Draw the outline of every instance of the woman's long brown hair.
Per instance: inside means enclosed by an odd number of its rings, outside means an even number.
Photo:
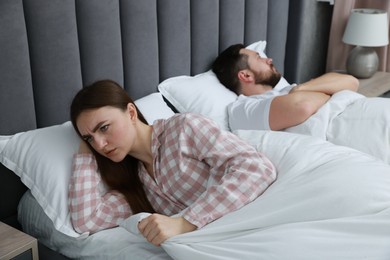
[[[102,179],[108,186],[111,190],[116,190],[124,195],[131,208],[133,214],[144,212],[155,212],[149,201],[143,188],[143,184],[140,180],[138,173],[139,160],[131,156],[127,155],[125,159],[119,163],[114,162],[98,153],[88,144],[96,159]],[[120,85],[113,81],[109,80],[102,80],[96,82],[89,86],[85,87],[77,93],[72,102],[70,111],[72,124],[77,133],[81,136],[76,123],[78,117],[83,111],[100,108],[106,106],[115,107],[125,111],[129,102],[135,104],[124,89]],[[136,106],[138,117],[143,123],[148,124],[141,112],[140,112]]]

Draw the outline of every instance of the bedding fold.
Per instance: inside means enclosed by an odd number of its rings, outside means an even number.
[[[366,153],[390,164],[390,101],[386,98],[366,98],[362,95],[352,91],[345,90],[336,93],[331,97],[329,101],[307,120],[299,125],[285,129],[286,132],[315,136],[335,144],[350,147]]]
[[[390,166],[363,153],[350,148],[334,145],[319,138],[281,132],[240,130],[235,133],[255,146],[258,150],[263,151],[278,168],[278,179],[267,191],[253,202],[240,209],[225,216],[197,231],[180,235],[168,240],[161,246],[175,259],[328,259],[388,259],[390,255],[390,190]]]

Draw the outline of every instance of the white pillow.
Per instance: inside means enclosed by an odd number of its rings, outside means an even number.
[[[45,212],[52,221],[57,230],[69,236],[76,237],[81,235],[75,232],[71,223],[68,206],[68,187],[71,170],[72,155],[78,150],[79,144],[79,138],[69,121],[63,124],[29,131],[16,134],[6,139],[0,138],[0,162],[20,177],[22,182],[31,190],[31,192]]]
[[[156,92],[144,97],[134,101],[134,102],[145,118],[149,124],[153,124],[154,121],[158,119],[166,119],[170,117],[175,114],[171,108],[166,104],[162,97],[161,93]]]
[[[166,80],[159,84],[158,89],[167,100],[181,113],[188,112],[201,114],[209,117],[219,124],[222,129],[229,130],[228,119],[227,106],[236,100],[237,95],[222,85],[213,72],[210,70],[206,72],[192,77],[190,76],[183,76],[173,77]],[[257,51],[261,56],[266,57],[264,52],[266,45],[266,41],[258,41],[248,46],[247,48]],[[276,87],[290,85],[283,77]]]
[[[0,136],[0,162],[20,177],[22,182],[28,187],[35,198],[44,211],[51,220],[57,230],[71,237],[78,237],[81,235],[74,231],[70,220],[70,216],[68,206],[68,190],[69,180],[71,173],[72,159],[73,155],[78,149],[80,140],[71,123],[66,121],[64,124],[23,132],[10,136]],[[163,100],[160,93],[154,93],[135,101],[137,106],[143,114],[148,122],[161,118],[166,118],[174,114],[174,113]]]
[[[181,113],[188,112],[201,114],[210,118],[220,125],[221,129],[229,130],[228,123],[227,106],[236,100],[237,95],[223,86],[211,70],[204,73],[193,76],[181,76],[170,78],[159,84],[158,89],[167,100]]]

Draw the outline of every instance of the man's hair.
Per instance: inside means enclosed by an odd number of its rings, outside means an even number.
[[[240,54],[240,50],[244,48],[244,44],[234,44],[229,47],[225,50],[217,57],[212,66],[212,70],[216,75],[219,80],[224,86],[239,95],[241,86],[240,87],[240,82],[238,78],[238,71],[248,68],[247,58],[249,58],[244,54]]]

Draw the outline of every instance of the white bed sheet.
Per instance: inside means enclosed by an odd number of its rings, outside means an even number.
[[[278,178],[263,195],[248,205],[219,219],[199,230],[174,237],[163,243],[162,247],[155,247],[149,244],[139,235],[128,232],[122,228],[117,228],[100,232],[76,243],[66,244],[67,239],[55,244],[59,251],[71,256],[77,253],[83,259],[171,259],[199,260],[230,259],[312,259],[365,259],[386,260],[390,259],[390,166],[374,157],[347,147],[338,146],[314,137],[282,132],[250,131],[237,131],[235,133],[255,146],[269,157],[277,167],[279,173]]]

